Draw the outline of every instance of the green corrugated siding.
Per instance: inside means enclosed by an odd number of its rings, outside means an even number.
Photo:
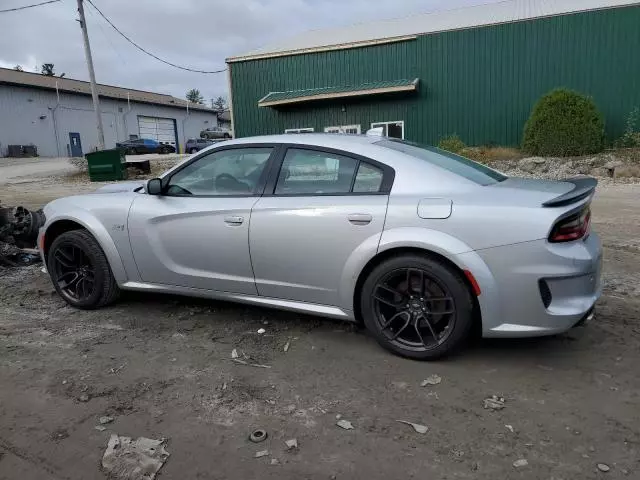
[[[605,117],[608,138],[616,138],[623,133],[627,116],[633,106],[640,106],[640,7],[634,6],[421,36],[414,40],[361,48],[232,63],[231,69],[235,132],[237,136],[282,133],[287,128],[314,127],[319,133],[327,126],[360,124],[364,132],[374,122],[404,120],[406,139],[434,144],[443,136],[456,132],[469,145],[493,144],[516,145],[520,143],[522,129],[533,105],[540,96],[554,87],[568,87],[592,96]],[[398,78],[420,78],[419,93],[339,101],[335,103],[312,103],[278,109],[257,107],[258,100],[271,91],[282,91],[391,80]]]

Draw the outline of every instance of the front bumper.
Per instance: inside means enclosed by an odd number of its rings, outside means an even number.
[[[479,280],[482,293],[478,299],[482,313],[483,337],[524,337],[550,335],[561,333],[586,320],[593,311],[594,306],[602,291],[601,278],[602,248],[598,235],[592,232],[586,240],[555,244],[540,240],[493,248],[473,252],[481,258],[488,270]]]

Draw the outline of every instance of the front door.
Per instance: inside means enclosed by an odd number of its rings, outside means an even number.
[[[348,261],[359,247],[364,245],[376,250],[383,228],[388,199],[383,181],[384,172],[382,168],[348,156],[311,147],[292,147],[287,150],[273,193],[259,199],[252,211],[250,231],[250,244],[252,261],[258,292],[263,296],[351,308],[351,305],[340,305],[339,284]]]
[[[70,155],[73,157],[82,157],[83,155],[80,137],[80,133],[70,132],[69,137]]]
[[[264,187],[267,165],[274,148],[269,146],[241,146],[242,148],[229,147],[222,150],[211,151],[191,161],[163,179],[163,195],[140,194],[133,202],[128,221],[129,233],[135,261],[143,281],[155,284],[175,285],[203,289],[248,294],[257,294],[249,253],[249,224],[251,211]]]

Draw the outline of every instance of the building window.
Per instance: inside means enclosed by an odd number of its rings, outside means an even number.
[[[394,138],[403,139],[405,138],[404,131],[404,121],[394,121],[392,122],[376,122],[371,124],[371,129],[381,127],[383,128],[383,136]]]
[[[343,126],[335,126],[325,127],[324,132],[327,133],[354,134],[361,134],[361,125],[345,125]]]
[[[289,134],[289,133],[293,134],[306,133],[312,133],[314,132],[314,128],[310,127],[306,127],[308,128],[299,128],[285,129],[285,134]]]

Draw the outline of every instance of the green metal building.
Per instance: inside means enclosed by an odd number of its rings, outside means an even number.
[[[615,0],[512,0],[489,4],[325,31],[314,31],[244,55],[228,58],[233,128],[237,137],[274,133],[319,132],[363,133],[370,128],[382,126],[386,134],[432,145],[442,137],[455,133],[468,145],[519,145],[524,124],[536,100],[554,87],[567,87],[592,96],[605,118],[607,138],[613,139],[622,135],[630,110],[640,106],[640,2]]]

